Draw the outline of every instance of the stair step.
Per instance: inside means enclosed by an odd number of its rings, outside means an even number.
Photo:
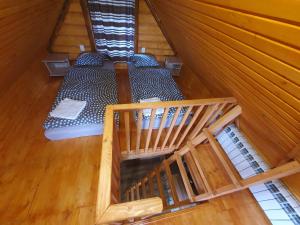
[[[189,179],[183,164],[181,156],[179,154],[175,153],[176,161],[179,168],[180,173],[183,180],[184,185],[188,196],[191,201],[193,201],[194,193],[191,186]]]

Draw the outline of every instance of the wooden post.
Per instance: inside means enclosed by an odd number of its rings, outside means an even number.
[[[130,141],[131,137],[130,136],[130,113],[128,112],[124,112],[125,127],[126,141],[127,151],[129,154],[131,150]]]

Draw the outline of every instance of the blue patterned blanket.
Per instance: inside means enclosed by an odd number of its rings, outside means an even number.
[[[118,102],[117,85],[114,71],[112,70],[104,69],[100,67],[72,67],[69,72],[65,77],[51,110],[53,110],[63,98],[68,98],[76,100],[87,101],[87,105],[76,120],[62,119],[48,116],[44,124],[45,129],[57,128],[73,126],[96,124],[102,124],[104,121],[105,106],[109,104],[117,104]]]
[[[134,64],[129,63],[129,76],[131,91],[132,102],[137,103],[142,99],[146,99],[156,97],[160,98],[161,101],[172,101],[183,100],[184,97],[178,87],[171,74],[169,70],[162,68],[135,68]],[[173,115],[176,109],[171,108],[168,115]],[[186,109],[183,109],[180,114],[184,113]],[[160,117],[162,115],[156,115],[156,117]]]

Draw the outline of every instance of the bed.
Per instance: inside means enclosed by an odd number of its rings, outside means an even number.
[[[170,101],[183,100],[184,97],[178,87],[171,74],[169,70],[159,67],[159,64],[155,63],[151,63],[147,62],[144,66],[138,67],[132,62],[128,63],[129,78],[131,90],[131,100],[135,103],[139,103],[143,99],[147,99],[156,97],[163,101]],[[169,127],[171,123],[176,110],[175,108],[170,108],[167,119],[164,127]],[[143,114],[142,125],[142,129],[148,129],[150,121],[150,116]],[[159,114],[156,114],[154,122],[153,129],[159,128],[163,113]],[[175,125],[179,125],[186,110],[187,109],[183,108],[180,113],[176,122]],[[137,111],[135,114],[135,120],[137,120]]]
[[[104,61],[103,65],[99,66],[91,65],[93,66],[73,66],[65,77],[51,110],[53,110],[63,99],[68,98],[82,101],[86,101],[86,106],[76,119],[72,120],[53,117],[49,115],[44,123],[45,135],[49,140],[58,140],[85,136],[98,135],[103,133],[105,107],[109,104],[118,104],[117,91],[117,85],[115,75],[114,64],[110,61]]]

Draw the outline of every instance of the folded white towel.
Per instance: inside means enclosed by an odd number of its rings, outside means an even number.
[[[154,98],[142,99],[141,98],[140,103],[158,102],[162,101],[159,99],[161,98],[156,97],[152,97]],[[144,109],[143,112],[144,116],[151,116],[151,109]],[[157,115],[162,114],[164,113],[164,109],[162,108],[157,108],[156,112],[155,114]]]
[[[86,105],[86,101],[80,101],[67,98],[65,98],[58,104],[54,110],[50,112],[50,116],[60,118],[73,120],[76,119],[85,107]]]

